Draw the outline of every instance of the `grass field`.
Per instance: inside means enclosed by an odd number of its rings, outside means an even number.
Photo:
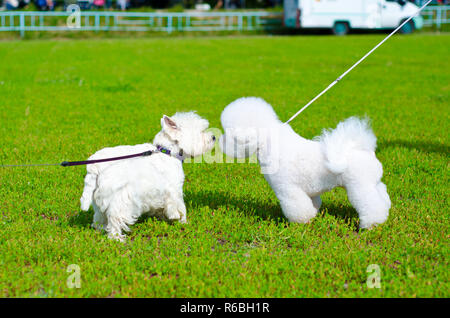
[[[448,60],[450,36],[413,35],[394,37],[291,124],[297,132],[309,139],[351,115],[369,115],[378,139],[377,155],[384,167],[384,177],[392,202],[389,219],[385,224],[369,231],[358,231],[358,216],[341,188],[325,194],[320,214],[309,224],[290,224],[283,218],[277,199],[261,175],[257,164],[185,164],[185,196],[189,223],[170,225],[152,218],[145,218],[133,227],[126,244],[106,239],[105,235],[90,228],[93,212],[80,212],[79,204],[86,167],[0,168],[0,295],[4,297],[411,297],[449,297],[449,134],[450,66]],[[194,110],[210,120],[211,126],[220,128],[220,113],[228,103],[241,96],[261,96],[273,105],[282,120],[286,120],[386,35],[361,35],[344,37],[242,37],[189,39],[20,41],[0,42],[0,107],[1,159],[3,164],[60,162],[64,160],[83,160],[101,147],[150,141],[159,130],[159,117],[184,110]],[[370,263],[380,267],[381,288],[368,288],[366,283]],[[68,288],[69,264],[77,264],[81,272],[81,288]]]

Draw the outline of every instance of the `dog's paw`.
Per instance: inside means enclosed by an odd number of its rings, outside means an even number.
[[[101,224],[97,222],[93,222],[91,225],[91,227],[97,230],[102,231],[104,228],[104,224]]]
[[[109,233],[108,236],[109,239],[115,240],[121,242],[125,242],[126,236],[122,234],[116,233]]]
[[[166,216],[167,221],[172,222],[180,220],[181,218],[180,213],[179,215],[178,211],[173,211],[169,213],[166,213],[165,218]]]
[[[88,211],[90,207],[90,203],[82,201],[80,207],[82,211]]]

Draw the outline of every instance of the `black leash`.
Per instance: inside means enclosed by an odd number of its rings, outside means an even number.
[[[109,158],[93,160],[77,161],[64,161],[60,163],[56,163],[34,164],[11,165],[1,165],[1,167],[22,167],[45,166],[60,166],[65,167],[83,165],[93,164],[97,163],[113,161],[133,158],[137,157],[148,156],[152,155],[155,152],[151,150],[150,151],[146,151],[141,153],[123,156]]]
[[[146,156],[149,156],[156,152],[165,154],[169,156],[172,156],[171,150],[165,148],[157,144],[157,150],[151,150],[140,153],[135,154],[116,157],[102,159],[79,161],[64,161],[60,163],[29,164],[7,165],[2,164],[0,167],[4,168],[9,167],[27,167],[48,166],[59,166],[66,167],[84,165],[99,163],[120,160]],[[184,161],[183,150],[179,150],[181,151],[173,156],[178,159],[182,162]]]
[[[62,164],[60,163],[56,163],[52,164],[50,163],[46,163],[44,164],[27,164],[9,165],[0,165],[0,167],[26,167],[43,166],[58,166]]]
[[[144,156],[148,156],[152,155],[154,151],[149,150],[151,151],[148,151],[136,154],[117,157],[102,159],[93,160],[79,161],[72,161],[70,162],[64,161],[58,165],[60,165],[64,167],[72,166],[85,165],[98,163],[105,162],[120,160],[138,157]]]

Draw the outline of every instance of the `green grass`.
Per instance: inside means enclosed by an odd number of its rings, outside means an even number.
[[[0,168],[0,295],[4,297],[420,297],[449,297],[449,192],[448,183],[450,70],[447,58],[450,36],[414,35],[394,37],[291,124],[297,132],[309,138],[353,115],[369,115],[378,139],[377,155],[384,167],[384,177],[392,202],[389,219],[385,224],[369,231],[358,231],[358,215],[350,205],[343,190],[338,189],[324,195],[320,214],[309,224],[289,224],[283,217],[277,200],[255,164],[184,164],[186,180],[184,189],[189,223],[171,225],[153,218],[144,218],[134,226],[125,244],[111,240],[89,227],[93,212],[80,212],[79,201],[83,186],[84,167]],[[100,148],[121,144],[135,144],[151,140],[159,130],[159,117],[179,111],[194,110],[210,120],[211,127],[220,127],[220,113],[228,103],[241,96],[261,96],[273,105],[282,120],[286,120],[386,35],[365,35],[342,37],[266,37],[141,39],[34,41],[0,42],[0,107],[1,157],[3,164],[60,162],[64,160],[82,160]],[[379,264],[381,272],[381,289],[369,289],[366,285],[369,264]],[[66,282],[70,274],[66,270],[71,263],[81,268],[81,288],[68,288]]]

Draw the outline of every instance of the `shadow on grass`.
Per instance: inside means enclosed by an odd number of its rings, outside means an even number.
[[[450,152],[450,148],[448,145],[429,142],[412,141],[398,140],[386,141],[380,140],[378,143],[378,149],[380,150],[386,148],[397,147],[402,148],[415,149],[423,152],[434,153],[441,153],[447,156]]]
[[[191,192],[187,191],[184,194],[184,198],[188,212],[193,209],[200,206],[207,206],[214,210],[221,206],[234,207],[248,215],[254,215],[259,217],[264,220],[274,220],[276,223],[283,222],[284,218],[279,204],[272,204],[268,205],[253,199],[244,198],[236,196],[230,193],[206,191]],[[75,227],[90,228],[92,223],[94,213],[91,207],[88,211],[80,211],[69,218],[69,225]],[[144,222],[147,218],[154,218],[153,216],[143,215],[138,220],[136,223]],[[192,201],[192,205],[188,203]]]
[[[319,213],[320,216],[323,217],[326,215],[331,215],[337,219],[341,219],[347,224],[349,224],[354,231],[358,231],[359,227],[359,217],[356,210],[351,206],[346,206],[336,205],[330,202],[324,202],[321,207]],[[326,213],[322,213],[325,209]]]
[[[194,192],[189,191],[185,192],[185,200],[188,210],[197,206],[207,206],[212,209],[216,209],[221,206],[230,207],[234,207],[248,215],[254,215],[259,217],[264,220],[272,220],[277,223],[283,221],[284,217],[282,214],[281,208],[279,204],[264,203],[252,198],[246,198],[234,195],[233,193],[220,192],[204,191],[203,190]],[[191,204],[187,203],[189,202],[194,202]]]
[[[185,202],[193,202],[192,206],[186,207],[189,209],[195,208],[197,206],[207,206],[212,209],[216,209],[221,206],[234,207],[248,215],[255,215],[264,220],[272,220],[277,223],[284,222],[285,218],[279,204],[264,203],[254,199],[243,198],[229,193],[205,191],[200,191],[196,192],[185,192]],[[325,215],[321,212],[326,211],[326,215],[330,215],[338,219],[342,219],[345,223],[350,224],[353,230],[357,231],[359,224],[359,217],[355,209],[351,206],[336,205],[328,202],[324,202],[321,207],[317,217]]]
[[[278,224],[285,221],[280,205],[271,203],[264,203],[252,198],[244,198],[231,193],[206,191],[202,190],[197,192],[189,191],[185,191],[184,198],[188,211],[199,206],[207,206],[214,210],[221,206],[228,207],[233,207],[247,215],[252,216],[256,216],[264,220],[271,220]],[[351,225],[356,230],[358,229],[359,219],[357,212],[353,207],[337,205],[329,202],[324,202],[321,207],[318,216],[324,216],[323,210],[328,215],[344,220],[344,222]],[[94,213],[91,208],[88,212],[82,210],[69,218],[69,225],[75,227],[90,228],[93,218]],[[155,218],[152,216],[144,215],[139,218],[137,223],[143,222],[149,218]]]
[[[70,217],[68,222],[70,226],[74,227],[91,228],[91,223],[92,225],[94,212],[91,207],[88,211],[80,211],[76,214]],[[152,216],[145,214],[139,217],[136,223],[137,224],[145,221],[150,218],[158,219],[159,220],[156,216]]]
[[[94,213],[91,208],[90,210],[86,211],[80,211],[70,217],[68,222],[70,226],[75,227],[81,227],[85,228],[86,227],[90,227],[91,224],[93,220],[93,215]]]

